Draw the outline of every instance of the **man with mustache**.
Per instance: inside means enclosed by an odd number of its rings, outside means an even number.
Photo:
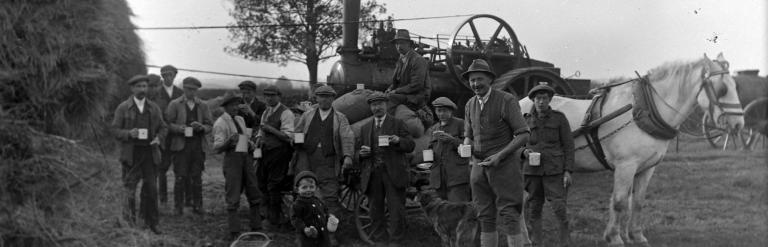
[[[157,203],[156,166],[160,163],[161,155],[159,151],[159,146],[164,140],[167,131],[162,112],[156,104],[146,98],[148,83],[148,78],[143,75],[136,75],[128,81],[133,95],[116,108],[113,121],[111,127],[120,144],[121,149],[119,160],[122,165],[123,181],[126,190],[127,204],[124,214],[127,220],[135,225],[136,220],[136,200],[135,196],[138,183],[142,181],[140,214],[148,228],[155,234],[162,234],[158,228],[159,218]]]
[[[170,102],[182,96],[184,91],[174,85],[174,81],[178,72],[178,71],[173,65],[166,65],[161,68],[162,85],[156,93],[155,96],[156,102],[164,114],[166,112]],[[173,161],[173,156],[170,150],[170,142],[166,142],[162,150],[162,160],[160,165],[158,168],[158,181],[159,199],[161,203],[165,204],[167,201],[167,177],[166,175]],[[190,203],[192,202],[190,200],[185,198],[185,202]]]
[[[400,104],[404,104],[419,115],[425,126],[431,126],[434,118],[430,109],[426,106],[426,102],[429,98],[430,91],[428,61],[414,51],[415,43],[411,40],[408,29],[398,29],[392,42],[400,55],[396,63],[391,85],[386,91],[392,104],[388,106],[393,108]]]
[[[471,145],[471,160],[470,184],[473,198],[478,207],[478,218],[481,228],[481,247],[497,247],[498,231],[505,235],[509,247],[524,246],[519,222],[523,206],[523,177],[521,173],[521,163],[519,150],[528,140],[529,130],[520,111],[517,99],[514,95],[490,88],[496,76],[485,60],[475,59],[466,72],[461,75],[467,80],[475,94],[465,105],[464,145]]]

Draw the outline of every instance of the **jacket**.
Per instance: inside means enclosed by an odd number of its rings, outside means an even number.
[[[119,161],[123,164],[129,166],[133,166],[133,149],[134,145],[133,140],[130,136],[130,130],[134,128],[132,124],[136,116],[136,105],[132,96],[118,105],[115,111],[113,120],[111,126],[113,133],[120,143],[120,151]],[[152,140],[156,137],[161,141],[159,146],[163,146],[167,133],[167,128],[162,116],[162,112],[159,106],[147,98],[144,109],[150,112],[150,135],[147,139]],[[161,158],[158,145],[153,148],[153,160],[156,165],[160,164]]]
[[[371,175],[379,158],[381,163],[385,168],[393,184],[397,188],[407,188],[409,181],[408,160],[405,156],[414,150],[415,144],[410,135],[403,121],[388,114],[385,118],[381,125],[380,135],[397,135],[400,139],[399,144],[392,144],[388,147],[379,147],[381,153],[377,155],[364,158],[360,157],[359,153],[361,146],[365,145],[373,148],[374,142],[377,142],[377,137],[373,137],[374,124],[373,116],[360,121],[366,121],[361,128],[361,135],[357,137],[355,157],[359,166],[361,179],[361,190],[365,193],[370,180]]]
[[[245,131],[246,125],[244,119],[240,116],[234,116],[234,118],[230,115],[225,112],[214,122],[213,129],[213,151],[216,153],[228,152],[236,150],[230,146],[230,142],[229,138],[235,134],[238,133],[235,124],[238,124],[242,131]]]
[[[187,115],[187,99],[185,95],[174,100],[169,104],[165,113],[165,119],[168,125],[168,129],[170,142],[170,151],[179,151],[184,149],[185,141],[184,130],[186,126]],[[212,116],[207,104],[203,103],[199,98],[193,98],[197,108],[197,114],[196,121],[203,125],[203,133],[195,133],[195,135],[203,134],[203,150],[207,150],[211,138],[208,134],[212,129],[213,121]]]
[[[412,103],[417,102],[422,102],[427,99],[430,91],[428,62],[416,52],[412,50],[406,54],[406,60],[398,59],[395,66],[395,71],[392,78],[392,83],[389,89],[394,90],[393,93],[407,95],[408,101]]]
[[[335,167],[335,173],[338,177],[341,173],[341,165],[345,156],[352,158],[354,154],[355,136],[345,115],[338,111],[334,110],[332,115],[327,116],[329,117],[333,117],[333,139],[335,153],[338,158]],[[309,170],[310,166],[310,162],[307,153],[304,149],[298,148],[294,154],[294,159],[291,163],[291,172],[288,174],[295,174],[301,171]],[[301,115],[295,129],[303,133],[307,133],[310,124],[314,115],[318,112],[317,108],[314,108]]]
[[[430,187],[439,188],[441,187],[443,180],[448,187],[456,185],[469,183],[469,178],[470,168],[468,165],[468,158],[461,158],[458,153],[458,145],[462,143],[464,138],[463,134],[464,120],[459,118],[454,117],[449,119],[446,126],[442,126],[439,122],[428,129],[425,133],[429,134],[439,130],[443,131],[452,136],[455,140],[445,142],[438,140],[433,134],[429,147],[433,152],[434,160],[430,177]]]
[[[524,163],[524,175],[557,175],[573,169],[574,157],[574,143],[569,123],[565,115],[561,112],[551,109],[543,113],[539,113],[535,109],[530,111],[532,113],[524,115],[531,132],[526,148],[536,152],[541,153],[539,166],[530,166],[527,160]]]

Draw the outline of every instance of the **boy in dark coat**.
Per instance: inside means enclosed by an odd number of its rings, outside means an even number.
[[[317,185],[317,179],[314,173],[310,171],[301,171],[295,178],[295,186],[298,196],[293,205],[291,219],[293,225],[296,230],[297,238],[301,247],[318,246],[326,247],[331,245],[329,237],[328,221],[331,220],[337,221],[333,215],[329,215],[327,209],[321,200],[316,195]]]

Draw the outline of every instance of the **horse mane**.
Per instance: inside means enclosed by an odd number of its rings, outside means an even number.
[[[701,59],[694,62],[682,62],[678,61],[670,62],[665,63],[648,71],[647,77],[650,82],[661,81],[669,79],[674,79],[671,81],[688,81],[692,79],[697,79],[699,75],[695,75],[691,72],[697,68],[701,66],[705,65],[706,59]],[[691,78],[691,76],[695,76],[697,78]]]

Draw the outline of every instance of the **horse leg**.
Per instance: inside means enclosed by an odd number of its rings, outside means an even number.
[[[612,246],[623,246],[623,242],[620,235],[621,224],[626,222],[625,218],[626,212],[629,207],[629,198],[633,183],[635,172],[637,169],[637,163],[616,164],[616,170],[614,173],[614,183],[612,195],[610,200],[609,215],[609,220],[603,235],[604,239]]]
[[[628,224],[628,241],[645,245],[647,246],[647,240],[643,233],[643,225],[641,213],[644,203],[648,185],[656,167],[654,166],[641,172],[636,175],[633,187],[634,191],[633,196],[630,220]]]

